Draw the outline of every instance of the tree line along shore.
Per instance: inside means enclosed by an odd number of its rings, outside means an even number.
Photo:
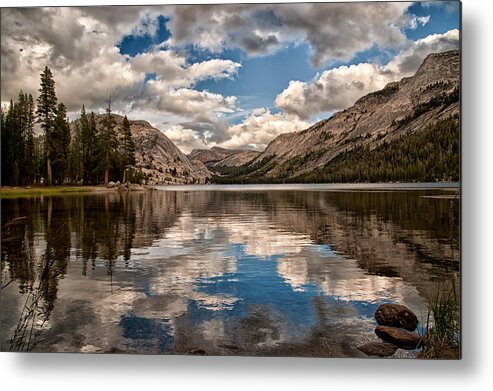
[[[115,130],[116,122],[111,110],[111,96],[108,100],[106,111],[101,120],[94,112],[87,113],[82,105],[79,119],[71,125],[67,116],[67,108],[63,102],[59,102],[55,90],[55,81],[49,67],[45,67],[41,75],[39,95],[35,101],[32,95],[20,91],[17,100],[11,100],[9,106],[1,108],[1,134],[2,174],[1,185],[14,187],[19,186],[60,185],[95,185],[106,184],[110,181],[138,181],[139,174],[133,167],[135,163],[135,145],[131,134],[129,121],[125,115],[122,125],[122,131],[120,135]],[[42,134],[36,134],[35,130],[36,124],[43,130]]]

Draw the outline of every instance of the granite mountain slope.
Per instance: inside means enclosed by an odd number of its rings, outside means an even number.
[[[198,160],[205,164],[210,169],[214,171],[214,168],[231,167],[236,167],[241,166],[251,161],[261,153],[253,150],[235,149],[228,149],[215,146],[209,149],[194,149],[187,157],[192,160]]]
[[[396,140],[424,129],[430,125],[450,117],[457,116],[460,110],[459,95],[460,56],[458,49],[441,53],[430,54],[412,77],[404,78],[398,82],[390,83],[381,90],[369,94],[361,98],[351,107],[335,114],[330,118],[319,122],[304,131],[283,134],[274,139],[261,154],[241,170],[242,178],[261,178],[275,180],[281,178],[292,179],[322,168],[341,153],[362,146],[373,148]]]
[[[206,183],[211,176],[211,174],[202,162],[198,160],[191,160],[162,132],[152,126],[149,122],[142,120],[129,120],[132,135],[136,148],[136,169],[140,171],[148,178],[147,184],[169,184]],[[112,114],[116,123],[115,129],[119,138],[122,136],[122,126],[123,116]],[[97,122],[101,122],[104,115],[97,115]]]

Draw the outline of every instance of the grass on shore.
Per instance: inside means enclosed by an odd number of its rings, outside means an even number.
[[[454,282],[450,288],[439,291],[429,304],[425,332],[422,341],[423,350],[419,353],[419,358],[432,358],[441,359],[446,358],[453,359],[457,359],[461,356],[459,352],[460,336],[459,307],[458,296]]]
[[[28,197],[29,196],[52,195],[57,195],[69,193],[73,193],[90,192],[94,190],[94,186],[37,186],[35,187],[2,187],[0,190],[0,198]]]

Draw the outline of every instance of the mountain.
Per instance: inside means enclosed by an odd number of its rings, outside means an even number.
[[[223,167],[238,167],[250,162],[258,156],[260,152],[252,150],[236,150],[235,152],[216,162],[211,166],[216,168]]]
[[[459,135],[458,116],[460,110],[459,95],[460,56],[458,50],[428,55],[414,75],[386,85],[382,90],[371,93],[361,98],[351,107],[335,114],[330,118],[319,122],[304,131],[283,134],[274,139],[265,150],[252,161],[227,178],[215,178],[221,182],[230,182],[329,181],[374,181],[405,180],[444,180],[457,179],[459,155],[458,150]],[[365,167],[371,163],[378,165],[371,173]],[[424,152],[424,160],[416,161],[417,152]],[[358,161],[359,172],[347,165]],[[433,140],[434,136],[443,138],[443,144]],[[416,171],[422,174],[411,175],[407,171]],[[348,175],[338,175],[342,171]],[[426,170],[432,166],[432,172]],[[376,158],[384,160],[375,162]]]
[[[199,160],[211,170],[232,167],[239,167],[249,162],[258,156],[260,152],[251,150],[235,149],[227,149],[215,146],[209,149],[195,149],[187,156],[191,160]]]
[[[192,160],[198,160],[205,164],[215,163],[232,154],[239,150],[233,150],[217,147],[213,147],[209,149],[193,149],[191,153],[187,157]]]
[[[149,122],[142,120],[129,120],[131,132],[136,148],[136,167],[149,177],[148,184],[167,184],[206,183],[211,176],[211,174],[202,162],[196,160],[190,161],[184,153],[163,133],[159,130],[151,126]],[[122,133],[121,130],[123,117],[113,113],[116,123],[116,130],[119,137]],[[102,120],[103,116],[98,116],[98,122]]]

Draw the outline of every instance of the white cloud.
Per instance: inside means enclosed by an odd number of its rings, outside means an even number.
[[[292,115],[296,115],[303,119],[307,119],[316,114],[331,111],[337,111],[348,107],[361,97],[369,93],[382,88],[388,83],[413,74],[428,54],[459,48],[459,30],[451,30],[443,34],[435,34],[414,42],[409,42],[408,46],[403,50],[392,60],[384,66],[367,63],[362,63],[349,66],[342,66],[325,71],[309,82],[291,81],[286,89],[278,95],[275,102],[277,107]]]
[[[214,146],[215,142],[213,145],[209,145],[204,137],[197,130],[188,129],[181,125],[175,124],[168,128],[164,133],[167,137],[175,143],[184,153],[188,154],[194,149],[203,149],[208,148]]]
[[[294,114],[302,118],[307,119],[316,114],[329,111],[336,111],[348,107],[352,104],[359,98],[369,92],[383,88],[389,79],[389,75],[382,72],[378,65],[372,64],[364,63],[350,66],[343,66],[326,71],[319,75],[309,82],[291,81],[286,89],[278,95],[275,101],[276,106],[288,113]]]
[[[190,79],[196,81],[203,80],[209,78],[216,80],[227,78],[231,78],[237,71],[242,65],[229,60],[216,59],[212,59],[207,61],[192,64],[187,70],[189,74]]]
[[[396,74],[396,77],[403,77],[414,73],[421,64],[426,56],[430,54],[459,48],[460,44],[460,35],[459,30],[453,29],[441,34],[433,34],[414,42],[410,42],[408,46],[403,50],[391,61],[387,64],[387,68],[392,72]]]
[[[414,15],[410,18],[409,23],[409,27],[412,29],[417,29],[421,24],[421,26],[425,26],[429,21],[430,17],[429,15],[419,17]]]
[[[159,80],[168,82],[170,87],[191,87],[198,81],[212,78],[216,80],[233,77],[240,65],[229,60],[212,60],[188,64],[184,55],[168,50],[156,50],[131,58],[120,53],[117,45],[125,34],[155,34],[157,21],[156,16],[162,12],[163,7],[119,7],[117,13],[114,7],[86,7],[82,8],[68,7],[53,8],[2,9],[1,21],[2,45],[2,101],[17,95],[19,89],[23,88],[35,93],[39,84],[39,74],[45,65],[49,65],[56,79],[58,94],[71,109],[75,109],[83,104],[96,105],[104,101],[110,92],[114,92],[116,100],[130,98],[142,91],[141,85],[147,72],[156,73]]]
[[[228,130],[230,138],[220,144],[222,147],[233,148],[247,147],[259,150],[263,150],[273,139],[283,133],[287,133],[304,129],[311,124],[302,120],[296,115],[287,114],[280,112],[273,115],[268,109],[257,109],[240,124],[231,126]]]
[[[155,73],[158,81],[164,81],[170,87],[190,87],[202,80],[211,79],[218,80],[233,77],[241,66],[241,64],[229,60],[217,59],[213,59],[191,64],[187,64],[186,57],[171,50],[158,50],[139,54],[132,58],[128,57],[128,61],[134,70],[145,73]]]
[[[163,112],[163,114],[167,113],[179,115],[191,118],[197,121],[202,120],[211,120],[216,118],[215,113],[229,113],[233,112],[235,107],[236,97],[232,96],[228,97],[206,91],[199,91],[187,88],[170,88],[166,83],[158,81],[150,80],[147,84],[146,92],[142,101],[139,102],[139,107],[151,107]]]
[[[183,45],[191,43],[200,48],[218,52],[227,47],[243,48],[249,55],[267,54],[283,47],[290,42],[308,42],[313,52],[312,61],[315,66],[323,66],[327,61],[342,60],[350,60],[357,52],[371,48],[375,44],[382,48],[395,48],[405,43],[406,39],[401,30],[411,23],[423,23],[413,15],[409,15],[405,12],[412,3],[388,2],[369,3],[344,3],[289,4],[223,5],[178,5],[173,7],[171,20],[168,25],[173,37],[171,41],[173,45]]]
[[[303,130],[311,125],[309,122],[301,120],[295,115],[288,115],[281,112],[273,114],[268,109],[262,108],[257,108],[239,124],[230,126],[226,123],[221,123],[224,127],[219,133],[223,135],[217,138],[217,128],[209,129],[205,124],[195,123],[185,123],[172,125],[164,132],[181,150],[188,154],[194,148],[202,149],[209,148],[216,146],[233,149],[240,148],[263,150],[273,139],[281,134],[291,132]],[[220,126],[217,122],[215,125]]]

